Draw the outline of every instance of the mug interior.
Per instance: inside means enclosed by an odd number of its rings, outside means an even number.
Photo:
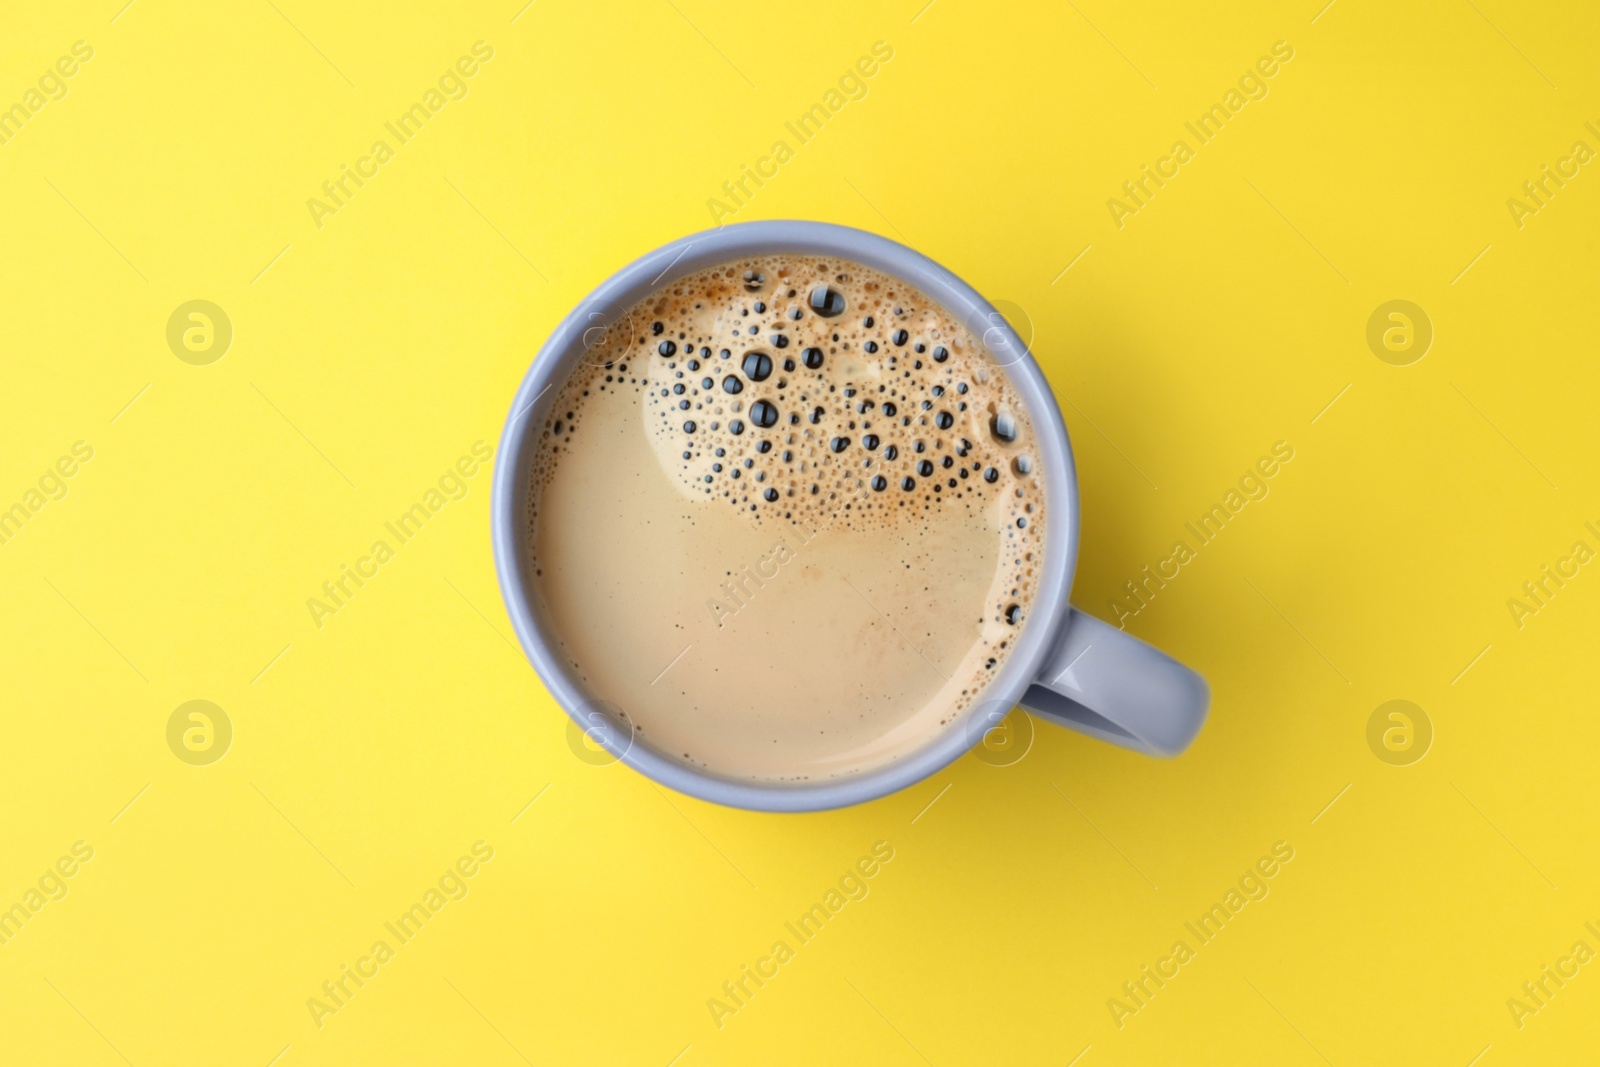
[[[1051,389],[1019,336],[977,291],[928,257],[886,238],[834,224],[794,221],[738,223],[680,239],[638,259],[603,283],[557,326],[533,362],[517,394],[502,435],[494,477],[491,523],[497,570],[504,601],[524,651],[569,715],[621,762],[674,790],[716,803],[762,811],[808,811],[839,807],[887,795],[931,775],[963,754],[1016,703],[1031,682],[1065,620],[1078,538],[1077,491],[1070,443]],[[808,783],[770,783],[727,777],[688,766],[604,725],[593,711],[595,700],[554,652],[559,641],[536,606],[537,596],[528,566],[529,447],[564,381],[624,312],[642,299],[688,275],[728,261],[779,253],[818,255],[851,260],[903,280],[958,317],[984,345],[1015,386],[1034,425],[1048,517],[1042,570],[1035,599],[1012,652],[990,683],[961,715],[922,748],[874,770]]]

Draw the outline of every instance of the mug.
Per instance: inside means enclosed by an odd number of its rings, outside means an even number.
[[[1177,756],[1191,743],[1206,718],[1210,690],[1198,674],[1126,632],[1073,608],[1068,602],[1079,535],[1077,486],[1069,437],[1049,385],[1020,337],[979,293],[931,259],[895,241],[849,227],[809,221],[764,221],[733,224],[679,239],[635,261],[608,279],[556,327],[534,360],[514,399],[501,439],[490,504],[493,546],[501,593],[521,645],[550,691],[582,730],[614,758],[673,790],[716,803],[759,811],[794,812],[842,807],[886,796],[938,772],[978,743],[1018,704],[1044,719],[1121,746],[1156,756]],[[628,720],[581,687],[557,650],[557,640],[536,609],[526,541],[531,450],[559,387],[592,350],[599,359],[613,330],[634,331],[624,317],[638,301],[686,276],[718,264],[777,252],[848,259],[901,279],[962,320],[1011,379],[1033,423],[1048,515],[1042,572],[1026,623],[1011,654],[979,698],[925,747],[889,765],[824,782],[783,784],[731,779],[693,768],[635,742]]]

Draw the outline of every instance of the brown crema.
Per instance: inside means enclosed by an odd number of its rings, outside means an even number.
[[[531,471],[528,547],[539,609],[573,673],[636,743],[729,779],[816,782],[876,768],[923,748],[984,690],[1024,627],[1042,563],[1046,501],[1029,419],[1011,382],[960,320],[899,279],[838,258],[784,255],[727,263],[686,277],[630,308],[564,383],[537,437]]]

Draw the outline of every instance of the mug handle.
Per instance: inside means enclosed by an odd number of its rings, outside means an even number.
[[[1200,675],[1132,635],[1075,608],[1071,608],[1055,646],[1045,660],[1037,681],[1028,688],[1019,705],[1060,725],[1145,754],[1172,758],[1185,750],[1198,733],[1206,717],[1210,699],[1209,687]]]

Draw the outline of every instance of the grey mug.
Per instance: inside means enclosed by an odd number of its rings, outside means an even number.
[[[531,365],[514,399],[500,442],[491,501],[492,540],[500,588],[518,639],[546,685],[586,737],[612,757],[666,786],[704,800],[752,810],[794,812],[842,807],[886,796],[934,774],[975,746],[1019,704],[1043,719],[1141,753],[1173,757],[1187,748],[1203,724],[1209,704],[1209,687],[1198,674],[1135,637],[1069,605],[1079,531],[1077,486],[1069,437],[1050,387],[1022,339],[979,293],[933,260],[899,243],[853,228],[805,220],[737,223],[679,239],[637,260],[607,279],[556,327]],[[776,253],[823,255],[851,260],[902,279],[962,320],[1009,376],[1032,418],[1050,514],[1038,591],[1016,645],[983,693],[954,722],[921,749],[887,766],[822,782],[781,784],[719,776],[675,760],[636,740],[626,721],[605,711],[601,695],[587,692],[569,670],[548,622],[536,608],[527,552],[530,447],[562,382],[591,351],[597,351],[631,306],[682,277],[724,262]]]

